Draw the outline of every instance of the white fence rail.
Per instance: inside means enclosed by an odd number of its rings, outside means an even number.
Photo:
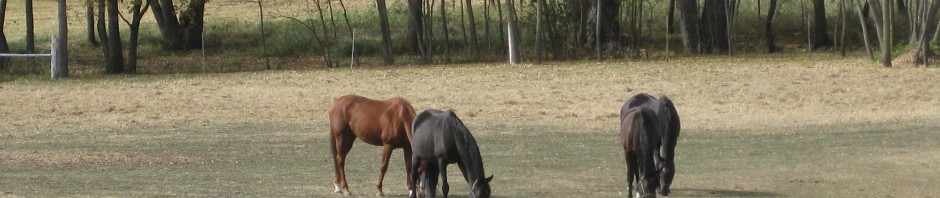
[[[56,65],[57,55],[58,47],[57,43],[59,42],[57,37],[53,36],[51,41],[51,48],[50,53],[42,54],[43,53],[37,54],[20,54],[4,53],[0,53],[0,57],[50,57],[50,63],[51,67],[50,71],[52,79],[56,79],[58,77],[58,73]]]

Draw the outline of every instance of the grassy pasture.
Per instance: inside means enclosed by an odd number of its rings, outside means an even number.
[[[759,55],[731,57],[706,57],[628,62],[559,62],[546,65],[511,65],[489,64],[355,68],[215,74],[196,74],[86,77],[52,81],[22,78],[0,84],[0,192],[4,196],[60,197],[65,196],[275,196],[332,197],[332,167],[328,152],[326,110],[333,97],[353,93],[375,98],[404,96],[417,108],[454,108],[479,140],[488,174],[494,174],[494,195],[501,197],[625,197],[625,165],[617,140],[617,111],[626,98],[640,92],[670,95],[676,102],[684,126],[677,153],[677,175],[672,197],[855,197],[862,196],[929,197],[940,193],[933,185],[940,181],[940,123],[940,73],[936,69],[910,68],[885,69],[858,57],[843,58],[827,54]],[[373,196],[381,149],[357,142],[346,165],[352,191],[358,196]],[[405,196],[401,152],[394,153],[384,185],[387,196]],[[452,176],[452,196],[466,196],[466,183]],[[455,167],[450,175],[460,175]]]

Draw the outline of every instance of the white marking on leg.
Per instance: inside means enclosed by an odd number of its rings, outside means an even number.
[[[414,196],[414,190],[409,190],[409,197],[410,197]]]
[[[335,187],[334,193],[340,193],[341,191],[341,189],[339,183],[334,183],[334,187]]]

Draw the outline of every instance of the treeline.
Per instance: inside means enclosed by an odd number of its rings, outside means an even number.
[[[892,50],[910,46],[916,54],[909,62],[923,64],[936,54],[928,48],[939,39],[937,29],[940,0],[749,0],[580,0],[399,0],[388,3],[384,0],[367,1],[371,5],[347,9],[348,3],[366,4],[362,1],[336,0],[305,0],[295,1],[259,0],[219,1],[195,0],[84,0],[83,5],[87,43],[100,51],[104,72],[111,74],[137,72],[138,49],[143,18],[152,16],[158,29],[160,50],[167,52],[188,51],[203,48],[207,4],[250,5],[258,9],[245,14],[258,15],[258,26],[244,29],[260,32],[258,43],[243,47],[261,49],[261,58],[283,55],[278,49],[280,45],[296,47],[287,41],[268,43],[270,38],[300,36],[311,38],[312,51],[306,54],[320,57],[326,67],[340,66],[341,58],[356,64],[356,57],[369,56],[381,57],[385,64],[395,64],[395,58],[414,57],[410,60],[428,64],[461,61],[481,61],[510,60],[513,64],[525,60],[540,63],[543,59],[558,60],[645,57],[652,53],[680,53],[690,55],[739,53],[743,48],[758,49],[767,53],[779,52],[783,48],[778,38],[801,34],[805,40],[790,39],[783,42],[797,42],[806,50],[840,50],[844,55],[847,45],[862,46],[870,57],[879,56],[885,67],[891,67]],[[777,23],[782,6],[798,15],[798,22],[784,21],[789,25],[782,28]],[[0,30],[0,53],[10,52],[4,33]],[[28,29],[28,52],[35,51],[33,29]],[[0,2],[0,25],[4,20],[7,0]],[[27,5],[27,23],[32,24],[31,7]],[[303,7],[285,12],[273,7]],[[741,29],[761,36],[741,36]],[[668,51],[662,48],[675,43]],[[367,32],[381,32],[373,36]],[[271,69],[270,62],[263,68]]]

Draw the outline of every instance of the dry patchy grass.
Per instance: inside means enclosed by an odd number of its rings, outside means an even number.
[[[374,98],[401,96],[410,100],[416,108],[454,108],[480,140],[488,172],[497,175],[496,195],[515,197],[623,196],[625,172],[621,153],[616,146],[617,112],[627,97],[640,92],[669,95],[677,104],[684,130],[678,151],[679,174],[675,188],[676,196],[844,196],[849,195],[926,196],[937,192],[928,186],[940,179],[936,175],[939,145],[935,142],[940,115],[939,70],[920,68],[883,68],[857,57],[844,58],[826,54],[787,54],[734,57],[706,57],[624,62],[558,62],[547,65],[517,65],[487,64],[350,68],[217,74],[195,74],[87,77],[55,81],[24,79],[0,83],[0,163],[5,174],[0,174],[0,190],[15,195],[151,196],[155,195],[214,196],[329,196],[331,169],[326,145],[327,107],[333,98],[347,94],[359,94]],[[359,196],[373,193],[379,150],[360,142],[353,150],[349,164],[350,185]],[[400,156],[396,153],[386,180],[386,193],[404,196]],[[454,196],[463,196],[467,187],[458,180],[452,180]]]

